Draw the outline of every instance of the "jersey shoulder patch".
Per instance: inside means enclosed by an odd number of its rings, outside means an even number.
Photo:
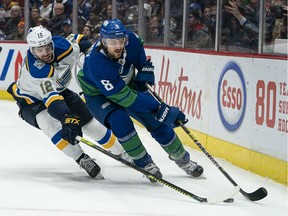
[[[37,60],[39,59],[35,60],[34,64],[32,65],[34,66],[38,69],[40,70],[44,67],[46,63],[41,60]]]

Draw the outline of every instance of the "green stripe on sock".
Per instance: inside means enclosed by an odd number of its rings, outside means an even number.
[[[173,141],[167,146],[162,146],[162,147],[173,159],[177,160],[181,158],[185,155],[186,150],[184,149],[183,145],[177,135],[175,135],[175,137],[174,141]]]
[[[124,142],[121,142],[121,144],[130,157],[134,160],[136,160],[142,158],[147,152],[140,139],[139,140],[139,136],[137,134],[130,139]]]

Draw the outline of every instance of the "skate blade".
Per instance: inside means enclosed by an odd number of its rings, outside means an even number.
[[[206,179],[205,173],[204,175],[203,173],[197,178],[202,179]]]
[[[206,176],[202,173],[199,177],[189,176],[190,177],[194,179],[206,179]]]
[[[98,173],[98,175],[94,178],[97,180],[105,180],[104,176],[100,173],[102,172]]]

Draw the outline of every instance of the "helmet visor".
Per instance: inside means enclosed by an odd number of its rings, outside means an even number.
[[[114,39],[110,38],[104,38],[104,40],[105,46],[110,47],[114,47],[112,48],[119,47],[123,47],[128,45],[128,36],[126,35],[125,37],[117,38]]]

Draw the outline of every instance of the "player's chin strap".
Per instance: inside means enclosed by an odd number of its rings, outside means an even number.
[[[241,194],[251,201],[257,201],[262,199],[265,198],[268,194],[267,190],[263,187],[262,187],[251,193],[248,193],[242,190],[238,185],[232,178],[218,163],[209,153],[196,138],[195,136],[191,134],[191,133],[188,129],[183,123],[179,121],[180,125],[180,126],[185,132],[193,141],[200,149],[212,162],[221,172],[235,187],[239,187]],[[164,101],[160,98],[160,97],[148,83],[146,83],[146,88],[147,86],[149,93],[160,103]]]
[[[168,181],[158,177],[139,167],[138,167],[134,164],[127,161],[119,156],[115,155],[112,153],[93,143],[81,137],[77,136],[76,139],[81,142],[93,148],[110,157],[134,169],[140,172],[148,177],[148,178],[153,180],[172,189],[177,192],[187,196],[199,202],[204,203],[212,204],[222,202],[230,202],[234,200],[230,197],[232,197],[238,193],[240,189],[240,187],[236,187],[231,191],[227,193],[223,193],[220,195],[213,197],[207,198],[196,195],[180,187],[175,185]]]

